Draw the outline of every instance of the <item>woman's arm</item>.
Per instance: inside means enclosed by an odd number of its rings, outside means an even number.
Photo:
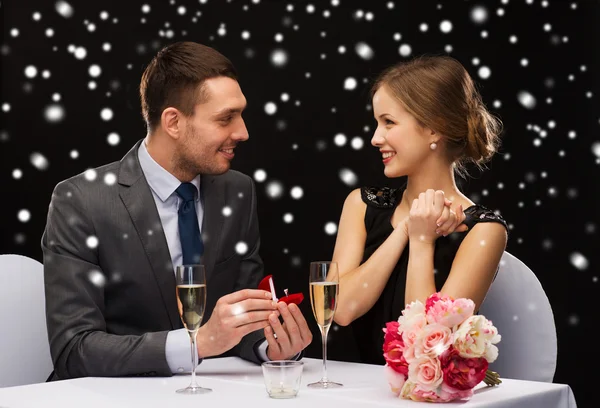
[[[473,300],[477,312],[491,285],[507,242],[507,235],[505,227],[501,224],[493,222],[477,223],[463,240],[456,254],[448,277],[440,292],[455,298],[468,298]],[[428,296],[436,292],[433,268],[433,258],[434,244],[424,243],[415,244],[411,243],[410,248],[405,301],[407,304],[418,299],[424,302]]]
[[[338,303],[334,321],[341,326],[346,326],[367,312],[375,303],[381,294],[408,241],[408,237],[405,227],[405,221],[401,222],[384,242],[371,256],[366,262],[361,265],[367,235],[364,223],[366,204],[362,201],[360,189],[356,189],[350,193],[345,201],[340,220],[333,257],[333,261],[338,263],[340,278],[340,289]]]

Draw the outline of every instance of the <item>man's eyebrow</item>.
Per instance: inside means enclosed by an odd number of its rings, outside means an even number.
[[[244,109],[246,107],[242,107],[238,108],[226,108],[222,110],[215,113],[214,115],[215,117],[222,116],[226,116],[234,114],[241,113]]]

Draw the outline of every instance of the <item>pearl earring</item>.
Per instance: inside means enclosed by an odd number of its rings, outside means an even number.
[[[437,148],[437,144],[434,142],[433,141],[430,145],[430,149],[433,150],[435,150]]]

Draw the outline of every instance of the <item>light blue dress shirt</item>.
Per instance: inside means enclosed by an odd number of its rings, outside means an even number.
[[[182,263],[182,251],[179,238],[178,223],[178,209],[182,199],[175,192],[181,183],[178,179],[152,159],[143,141],[139,146],[138,155],[141,167],[152,193],[166,238],[171,259],[174,268]],[[190,339],[186,329],[179,329],[168,332],[165,352],[167,361],[172,373],[190,372],[192,365],[190,355]],[[200,174],[190,182],[198,189],[196,201],[196,208],[200,231],[202,231],[202,223],[204,214],[202,203],[200,199]],[[264,362],[269,360],[266,353],[267,343],[265,339],[258,349],[259,356]],[[206,320],[211,316],[205,316]]]

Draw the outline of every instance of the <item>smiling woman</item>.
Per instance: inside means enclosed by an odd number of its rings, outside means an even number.
[[[466,161],[481,166],[490,159],[497,147],[500,123],[487,112],[470,76],[459,62],[449,57],[418,57],[408,62],[393,66],[381,74],[372,89],[374,115],[378,125],[370,142],[382,153],[385,175],[390,178],[407,177],[406,185],[392,187],[365,187],[352,191],[344,203],[333,258],[340,268],[340,296],[335,321],[341,325],[352,325],[362,363],[384,364],[381,352],[385,324],[398,318],[407,303],[417,300],[423,301],[434,292],[442,292],[454,298],[470,298],[478,309],[493,280],[507,241],[507,225],[503,219],[486,208],[475,204],[457,188],[454,173],[461,172]]]

